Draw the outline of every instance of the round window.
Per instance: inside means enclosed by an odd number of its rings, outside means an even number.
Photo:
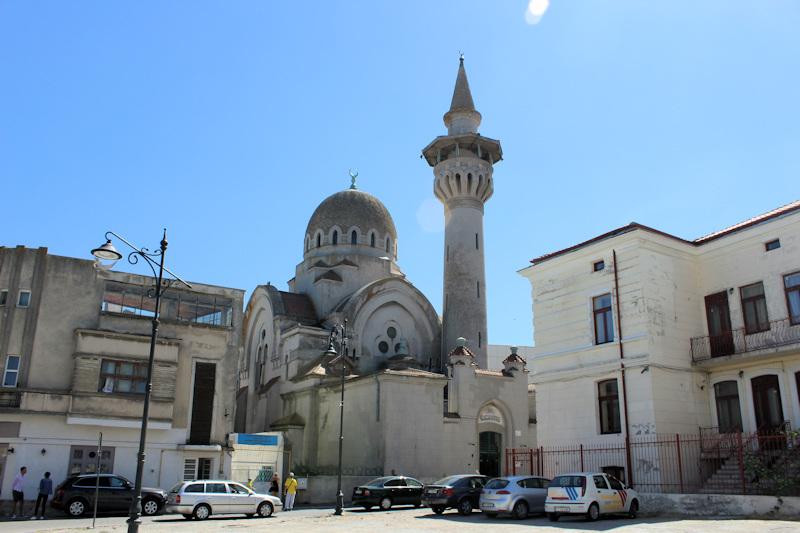
[[[396,337],[397,333],[396,329],[395,328],[390,326],[387,330],[387,334],[390,339],[394,339]]]
[[[394,349],[395,353],[399,353],[401,345],[400,343],[396,343],[394,347]]]
[[[382,341],[378,344],[379,351],[384,354],[388,353],[389,347],[388,342]]]

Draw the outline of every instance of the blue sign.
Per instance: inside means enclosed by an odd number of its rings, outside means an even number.
[[[247,445],[278,446],[278,435],[245,434],[241,433],[237,435],[237,444]]]

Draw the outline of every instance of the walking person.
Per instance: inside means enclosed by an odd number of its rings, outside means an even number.
[[[290,472],[284,486],[285,492],[285,497],[284,510],[289,511],[293,510],[294,502],[297,489],[298,483],[294,476],[293,472]]]
[[[50,472],[45,472],[44,476],[40,481],[39,486],[39,490],[34,512],[30,520],[36,520],[38,515],[38,519],[44,519],[48,497],[53,494],[53,484]],[[41,503],[41,513],[39,513],[39,507]]]
[[[276,472],[272,477],[270,487],[268,493],[273,496],[279,497],[280,487],[279,477]]]
[[[22,518],[24,507],[24,479],[27,472],[27,467],[23,466],[15,477],[12,484],[12,493],[13,501],[12,514],[11,518],[14,519],[17,517],[17,506],[19,506],[19,514]]]

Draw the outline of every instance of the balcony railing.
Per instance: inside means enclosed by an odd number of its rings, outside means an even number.
[[[22,393],[18,390],[10,389],[0,389],[0,408],[20,408],[21,397]]]
[[[786,319],[771,321],[767,330],[748,334],[743,327],[722,335],[696,337],[691,339],[691,349],[693,362],[705,361],[713,358],[779,347],[796,343],[800,343],[800,323],[794,325],[787,317]]]

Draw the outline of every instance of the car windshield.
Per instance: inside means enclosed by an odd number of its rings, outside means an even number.
[[[381,477],[372,480],[365,484],[367,486],[373,486],[382,487],[384,483],[395,478],[391,477]]]
[[[509,480],[505,479],[493,479],[487,483],[485,487],[487,489],[493,490],[494,489],[503,489],[509,484]]]
[[[555,478],[550,482],[549,487],[585,487],[585,476],[559,476]]]
[[[433,485],[437,485],[448,486],[455,484],[462,477],[458,476],[451,476],[440,479],[433,483]]]

